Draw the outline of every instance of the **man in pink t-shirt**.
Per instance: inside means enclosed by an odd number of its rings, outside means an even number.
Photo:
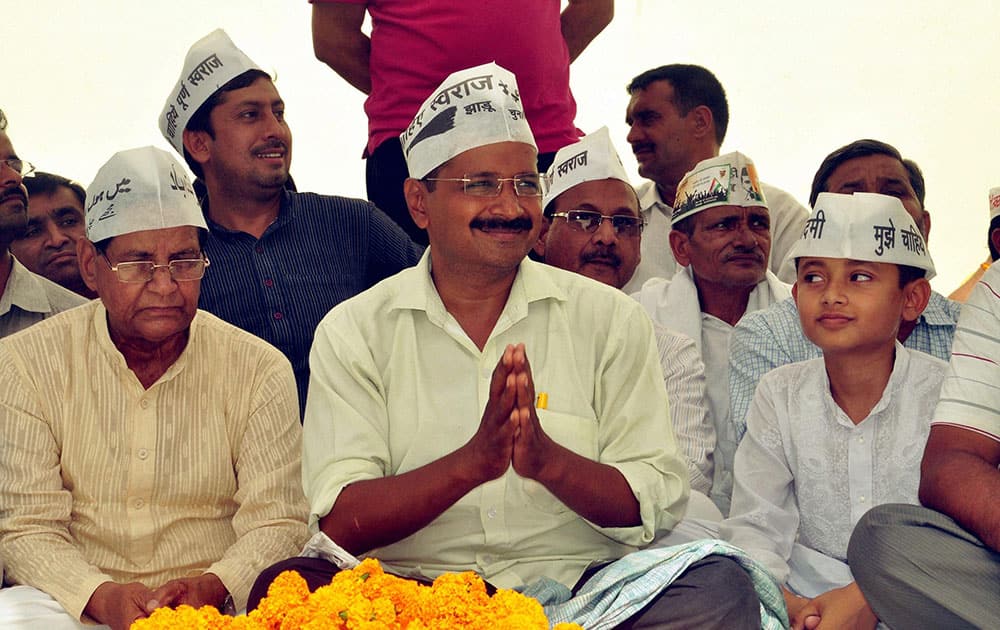
[[[409,124],[421,103],[444,78],[456,70],[493,61],[511,70],[517,78],[524,109],[539,149],[539,170],[544,173],[556,151],[581,136],[574,124],[576,105],[569,88],[569,65],[610,22],[613,15],[613,0],[571,0],[561,15],[559,0],[508,0],[504,2],[470,2],[466,0],[310,0],[313,4],[312,31],[315,55],[368,97],[364,105],[369,122],[369,138],[365,153],[368,197],[419,242],[427,244],[426,234],[412,223],[402,193],[402,181],[408,176],[398,136]],[[366,11],[371,17],[371,38],[361,30]]]

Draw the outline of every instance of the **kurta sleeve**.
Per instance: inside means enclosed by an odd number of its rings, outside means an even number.
[[[669,401],[670,417],[679,448],[686,460],[691,488],[707,495],[711,492],[714,469],[713,457],[716,440],[716,432],[707,405],[705,370],[701,356],[693,340],[654,324],[660,360]]]
[[[720,527],[721,537],[746,551],[769,570],[780,583],[786,583],[790,572],[788,562],[799,525],[799,511],[794,489],[794,478],[785,454],[783,435],[780,426],[783,411],[780,396],[771,385],[771,379],[765,378],[759,386],[749,413],[747,432],[737,450],[734,463],[734,486],[730,517],[723,521]]]
[[[275,352],[262,364],[260,377],[255,384],[250,415],[241,434],[237,436],[234,463],[238,485],[235,498],[238,508],[232,518],[232,525],[237,538],[220,559],[205,570],[218,576],[226,586],[238,610],[245,607],[251,586],[259,573],[270,564],[298,554],[307,537],[306,520],[307,508],[301,484],[301,433],[294,376],[286,359]]]
[[[72,496],[62,480],[59,447],[39,402],[44,393],[39,391],[27,376],[21,360],[0,343],[0,442],[4,446],[0,458],[0,554],[6,563],[6,581],[35,587],[49,594],[74,618],[80,619],[93,592],[99,585],[112,579],[89,562],[75,543],[71,531]]]

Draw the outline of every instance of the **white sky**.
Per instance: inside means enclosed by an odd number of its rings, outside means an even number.
[[[966,0],[948,4],[926,0],[844,0],[824,3],[762,0],[718,4],[647,0],[617,0],[615,21],[572,66],[572,85],[578,105],[577,126],[588,133],[607,123],[636,185],[641,182],[624,135],[625,84],[638,72],[670,62],[698,63],[712,70],[722,81],[730,101],[731,121],[723,151],[741,150],[754,160],[763,179],[806,201],[813,173],[826,153],[857,138],[872,137],[889,142],[921,166],[927,179],[927,208],[932,214],[931,248],[938,270],[933,286],[946,295],[986,257],[987,189],[1000,183],[1000,1]],[[264,69],[275,72],[294,137],[293,173],[300,190],[365,197],[364,168],[360,155],[367,136],[362,96],[312,56],[309,5],[303,0],[175,0],[161,4],[119,0],[5,2],[0,12],[3,74],[0,80],[0,105],[10,120],[9,134],[19,154],[41,168],[89,183],[101,164],[119,149],[151,144],[170,150],[155,122],[190,44],[220,26]]]

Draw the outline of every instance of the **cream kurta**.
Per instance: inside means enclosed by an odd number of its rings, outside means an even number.
[[[145,391],[109,338],[104,305],[98,300],[0,341],[0,435],[3,441],[0,477],[0,553],[6,561],[7,581],[30,585],[50,594],[72,615],[79,618],[95,588],[105,581],[139,581],[153,588],[170,579],[210,572],[220,577],[239,607],[243,607],[256,574],[269,564],[297,553],[304,541],[306,508],[300,484],[300,432],[293,375],[286,359],[270,345],[202,311],[191,324],[189,343],[179,358],[155,384]]]
[[[419,531],[395,543],[369,552],[396,573],[432,576],[448,571],[474,570],[497,586],[512,587],[546,576],[571,587],[590,563],[612,561],[653,540],[656,531],[670,528],[682,517],[688,493],[688,473],[670,428],[667,399],[650,321],[639,306],[617,290],[572,273],[530,261],[522,262],[505,308],[481,352],[444,307],[431,281],[428,253],[420,264],[335,307],[317,328],[310,362],[312,375],[305,415],[303,473],[313,523],[328,513],[343,488],[352,482],[409,472],[463,446],[477,429],[488,398],[491,375],[507,344],[524,342],[537,392],[548,393],[548,408],[537,410],[542,427],[554,440],[582,455],[619,469],[639,501],[642,525],[628,528],[598,528],[577,515],[541,485],[512,471],[476,488]]]

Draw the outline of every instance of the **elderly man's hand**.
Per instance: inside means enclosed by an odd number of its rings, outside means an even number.
[[[108,626],[113,630],[127,630],[135,620],[145,618],[147,614],[146,604],[152,595],[152,591],[144,585],[137,583],[118,584],[114,582],[105,582],[98,587],[91,596],[85,609],[85,614],[97,621]]]
[[[221,607],[228,593],[227,589],[219,578],[211,573],[206,573],[200,576],[170,580],[155,590],[145,602],[145,610],[150,614],[157,608],[164,606],[174,608],[184,604],[197,608],[207,605]]]

